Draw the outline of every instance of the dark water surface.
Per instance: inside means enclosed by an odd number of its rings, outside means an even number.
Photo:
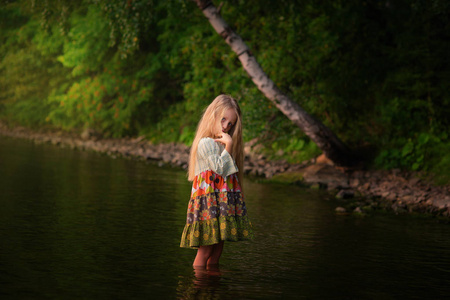
[[[292,186],[246,182],[246,201],[255,231],[254,242],[226,243],[220,270],[193,270],[191,265],[196,251],[179,247],[191,187],[182,171],[124,159],[113,159],[96,153],[65,149],[49,145],[36,145],[28,141],[0,137],[0,299],[7,299],[245,299],[295,298],[316,299],[432,299],[450,297],[450,226],[432,219],[384,214],[362,217],[335,215],[336,202],[324,193]]]

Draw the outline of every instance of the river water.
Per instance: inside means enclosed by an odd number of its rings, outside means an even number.
[[[220,268],[208,270],[194,270],[191,266],[196,250],[179,248],[191,186],[182,170],[120,158],[115,159],[94,152],[65,149],[50,145],[37,145],[29,141],[0,137],[0,299],[281,299],[432,299],[450,297],[450,225],[431,218],[393,215],[388,213],[379,213],[369,216],[335,215],[334,210],[338,203],[325,193],[293,186],[259,183],[247,180],[245,184],[248,211],[254,225],[255,238],[252,242],[226,243]]]

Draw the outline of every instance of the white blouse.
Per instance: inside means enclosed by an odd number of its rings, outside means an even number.
[[[226,150],[223,144],[216,142],[211,138],[205,137],[200,140],[198,145],[197,152],[197,157],[195,167],[195,176],[206,170],[211,170],[225,178],[226,177],[239,171],[234,160],[230,154]]]

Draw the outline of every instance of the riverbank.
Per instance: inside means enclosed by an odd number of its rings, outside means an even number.
[[[254,150],[257,146],[254,140],[245,144],[245,160],[244,171],[247,175],[263,178],[270,181],[296,184],[325,189],[340,199],[336,209],[336,213],[356,213],[361,214],[380,209],[392,210],[396,213],[417,213],[430,214],[436,216],[450,217],[450,186],[435,186],[418,177],[416,173],[401,172],[400,170],[345,170],[333,166],[332,162],[322,156],[299,164],[290,164],[285,161],[270,161]],[[167,164],[187,169],[189,157],[189,147],[182,144],[152,144],[143,137],[114,139],[101,138],[91,131],[86,131],[81,134],[63,132],[50,129],[32,130],[22,127],[11,128],[0,122],[0,135],[31,140],[37,143],[46,143],[74,149],[89,150],[107,154],[113,157],[121,156],[151,161],[161,165]]]

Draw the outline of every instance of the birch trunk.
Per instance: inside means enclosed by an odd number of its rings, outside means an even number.
[[[355,163],[349,150],[345,144],[328,128],[315,118],[302,109],[297,103],[293,101],[277,87],[273,81],[269,78],[250,51],[248,47],[239,35],[231,29],[221,16],[218,10],[211,1],[200,0],[196,0],[197,6],[201,9],[203,13],[215,30],[226,42],[237,55],[245,70],[261,92],[281,111],[309,137],[311,138],[329,159],[339,166],[350,166]]]

